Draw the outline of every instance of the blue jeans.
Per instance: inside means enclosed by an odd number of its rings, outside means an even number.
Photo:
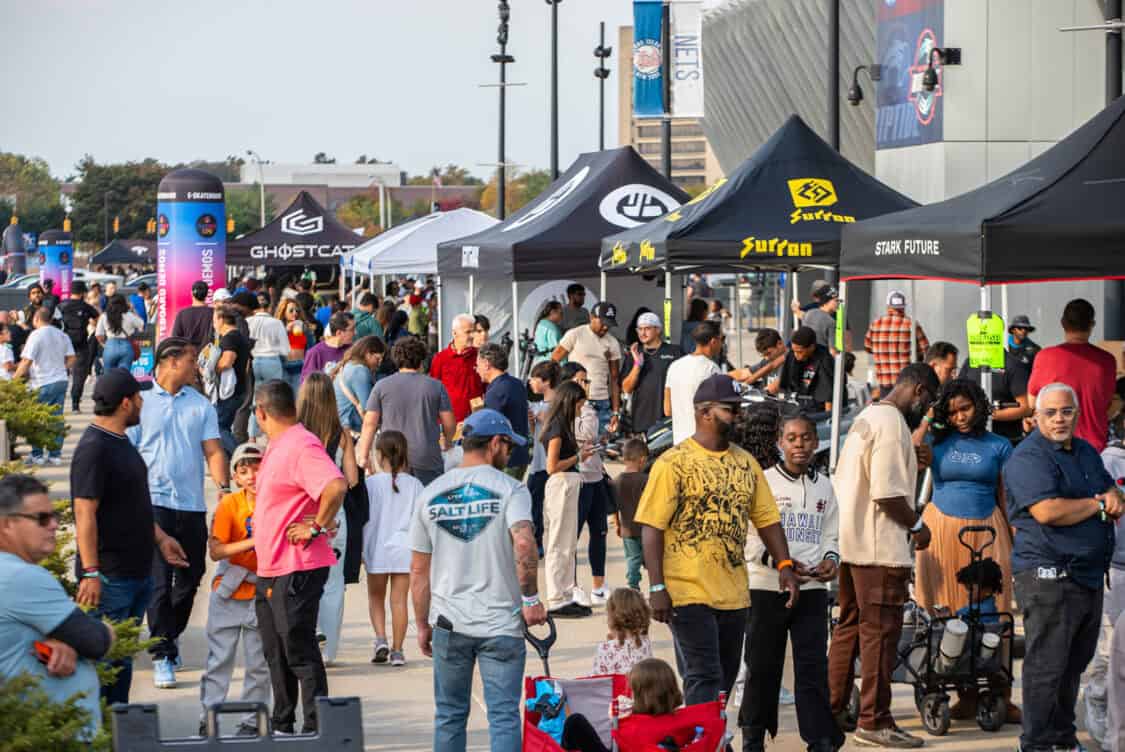
[[[233,434],[232,428],[236,414],[246,395],[236,394],[226,399],[221,399],[215,404],[221,443],[228,455],[232,454],[238,444]]]
[[[92,615],[116,621],[132,619],[139,623],[143,618],[150,601],[153,590],[153,577],[133,578],[118,578],[114,577],[103,583],[100,603]],[[121,668],[112,684],[101,688],[101,693],[107,704],[128,703],[133,667],[132,657],[114,662],[110,665]]]
[[[292,388],[294,395],[298,393],[300,385],[300,376],[303,368],[304,360],[286,360],[283,367],[284,373],[284,379]]]
[[[612,414],[610,399],[601,399],[597,400],[591,399],[587,402],[597,411],[598,419],[598,433],[600,437],[605,431]]]
[[[57,414],[62,412],[68,385],[68,381],[64,380],[41,386],[37,391],[37,398],[40,403],[57,407]],[[49,449],[49,456],[56,458],[61,458],[61,446],[65,427],[59,437],[59,448]],[[38,458],[48,451],[47,447],[32,447],[31,456]]]
[[[282,357],[278,356],[266,356],[259,358],[253,358],[252,365],[255,387],[271,380],[280,380],[287,381]],[[256,438],[260,432],[253,409],[249,415],[248,433],[251,438]]]
[[[118,338],[108,338],[104,346],[103,357],[103,367],[107,369],[119,367],[129,371],[133,361],[133,348],[130,340]]]
[[[463,752],[466,748],[466,725],[470,710],[474,665],[479,662],[488,719],[491,752],[518,752],[521,748],[520,707],[526,651],[524,640],[513,636],[471,637],[435,627],[432,640],[435,711],[433,749],[437,752]]]
[[[641,578],[641,570],[643,566],[643,548],[641,536],[622,538],[626,562],[626,581],[629,588],[639,589]]]

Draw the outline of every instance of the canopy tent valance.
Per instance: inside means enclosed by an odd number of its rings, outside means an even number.
[[[480,232],[496,224],[497,220],[489,215],[469,208],[459,208],[451,211],[429,214],[399,226],[370,240],[340,258],[341,269],[372,275],[398,272],[420,274],[435,274],[437,270],[437,248],[440,243]]]

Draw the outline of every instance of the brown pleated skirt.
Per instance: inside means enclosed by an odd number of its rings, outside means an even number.
[[[920,606],[929,609],[939,606],[946,606],[954,612],[968,605],[969,590],[958,583],[956,577],[958,570],[970,563],[971,552],[958,539],[958,533],[963,527],[971,525],[989,525],[996,529],[996,541],[984,550],[984,556],[998,562],[1004,574],[1004,589],[996,598],[997,609],[1002,612],[1010,611],[1012,582],[1011,564],[1012,546],[1011,532],[999,507],[995,508],[990,518],[984,520],[958,518],[944,514],[934,503],[929,503],[923,511],[923,518],[932,533],[931,545],[925,550],[916,552],[916,564],[915,599]],[[965,541],[979,547],[991,536],[987,533],[970,533],[965,535]]]

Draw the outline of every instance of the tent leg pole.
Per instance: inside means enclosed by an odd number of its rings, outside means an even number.
[[[474,275],[469,275],[468,290],[469,297],[468,306],[468,311],[469,315],[475,315],[475,282]]]
[[[744,362],[743,355],[743,343],[740,299],[741,301],[741,276],[736,274],[735,285],[733,289],[732,299],[735,333],[737,340],[736,350],[737,354],[737,360],[736,367],[741,368]]]
[[[599,301],[604,302],[606,298],[607,284],[607,276],[604,271],[600,273],[600,286]]]
[[[443,333],[444,335],[443,318],[445,310],[444,292],[441,277],[437,276],[436,281],[437,288],[436,291],[438,306],[437,326],[438,330],[438,345],[439,351],[443,346],[444,342]]]
[[[843,346],[835,357],[835,362],[833,380],[833,394],[831,418],[830,443],[830,474],[834,474],[837,466],[840,440],[840,421],[842,413],[846,406],[846,391],[844,387],[845,372],[844,367],[845,353],[847,349],[847,339],[845,335]],[[847,314],[846,297],[846,282],[841,281],[838,290],[838,295],[840,300],[838,314],[845,316],[844,329],[846,333],[846,318]]]
[[[799,274],[795,269],[791,274],[791,296],[792,302],[797,304],[798,308],[800,303],[799,292]],[[790,314],[792,318],[792,325],[789,330],[790,334],[798,328],[799,324],[796,312],[791,310]],[[788,339],[787,335],[783,332],[783,339]]]
[[[1001,297],[1001,316],[1004,322],[1005,330],[1008,328],[1009,316],[1008,285],[1000,285]]]
[[[512,303],[512,334],[513,346],[511,356],[510,355],[514,374],[521,375],[521,356],[520,343],[519,320],[518,282],[513,280],[511,285]]]
[[[920,343],[917,338],[916,333],[916,321],[911,326],[911,352],[916,354],[913,359],[920,363],[923,359],[925,354],[921,352]],[[916,314],[917,310],[915,282],[912,279],[909,284],[908,312],[908,320],[912,320],[912,315]]]
[[[356,285],[357,281],[356,272],[353,266],[351,270],[352,303],[351,304],[352,309],[357,308],[357,287]]]
[[[992,399],[992,387],[991,370],[988,366],[981,365],[980,372],[981,386],[985,393],[988,401],[991,405]],[[991,311],[991,288],[985,284],[980,287],[980,311]],[[990,417],[987,424],[987,429],[991,430],[992,421]]]
[[[671,343],[672,333],[672,273],[666,269],[665,272],[665,288],[663,318],[664,326],[665,341]]]

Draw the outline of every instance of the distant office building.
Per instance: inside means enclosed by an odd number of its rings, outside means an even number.
[[[632,114],[632,64],[633,30],[631,26],[619,27],[617,50],[618,115],[618,144],[630,144],[651,164],[658,170],[662,170],[662,128],[660,119],[633,119]],[[686,190],[695,187],[712,184],[724,174],[709,144],[699,119],[672,119],[672,181]]]
[[[321,185],[333,188],[364,188],[380,183],[389,187],[401,186],[403,182],[401,167],[392,163],[361,164],[347,163],[328,164],[312,163],[266,163],[261,165],[261,178],[267,186],[282,185]],[[249,160],[240,167],[240,183],[255,183],[259,181],[259,164]]]

